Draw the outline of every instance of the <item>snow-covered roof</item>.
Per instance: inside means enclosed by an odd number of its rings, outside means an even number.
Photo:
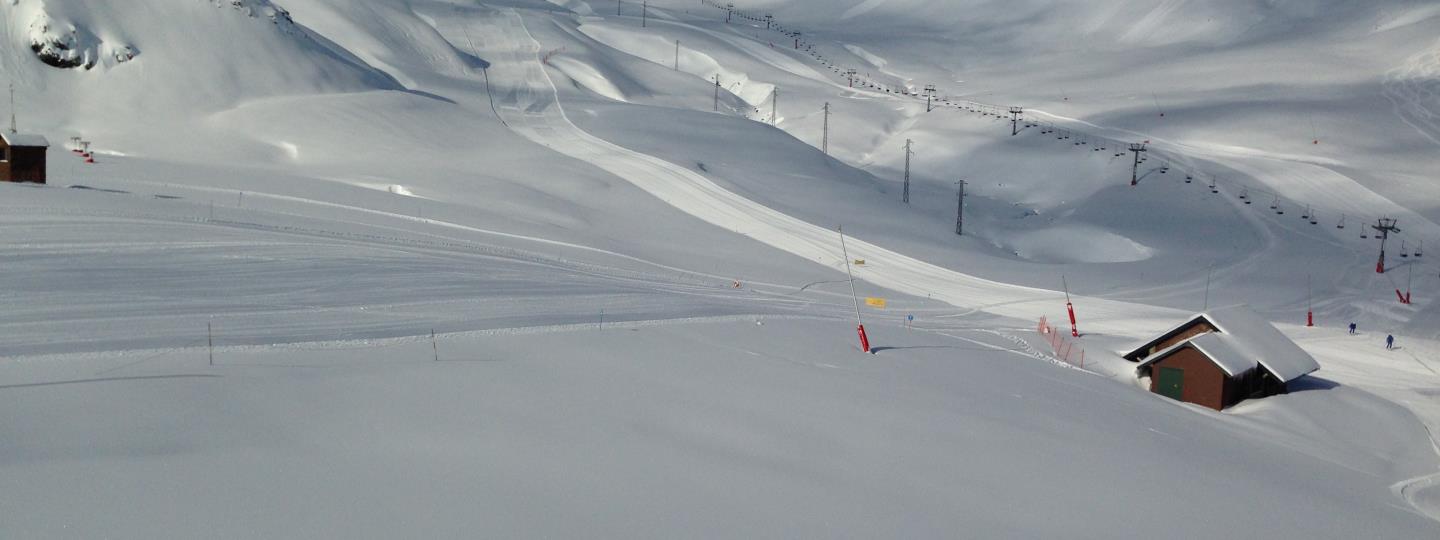
[[[35,134],[14,133],[8,131],[0,130],[0,136],[9,146],[16,147],[49,147],[48,140],[43,136]]]
[[[1150,355],[1139,365],[1143,367],[1160,360],[1186,345],[1194,346],[1233,377],[1260,364],[1281,380],[1287,382],[1319,369],[1319,364],[1307,353],[1262,317],[1243,305],[1221,308],[1198,314],[1137,349],[1136,353],[1204,319],[1219,332],[1202,334]]]

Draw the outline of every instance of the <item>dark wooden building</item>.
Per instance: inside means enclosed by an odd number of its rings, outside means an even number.
[[[42,136],[0,131],[0,181],[46,183],[46,154],[50,143]]]
[[[1149,377],[1151,391],[1171,398],[1220,410],[1247,399],[1285,393],[1291,381],[1319,369],[1318,363],[1266,320],[1242,305],[1199,314],[1129,352],[1123,357],[1137,363],[1137,375]]]

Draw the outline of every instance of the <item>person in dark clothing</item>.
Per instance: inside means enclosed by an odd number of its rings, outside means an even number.
[[[1349,334],[1356,334],[1357,328],[1357,324],[1353,322],[1352,321],[1349,325]]]
[[[1387,335],[1386,342],[1386,349],[1393,349],[1394,339],[1393,335]]]

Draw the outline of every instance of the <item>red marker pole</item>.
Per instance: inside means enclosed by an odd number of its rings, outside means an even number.
[[[1079,337],[1075,313],[1068,291],[1068,283],[1062,274],[1062,284],[1063,284],[1067,301],[1066,305],[1072,330],[1072,337]]]
[[[850,264],[850,260],[844,239],[843,231],[843,227],[837,227],[842,247],[842,251],[852,294],[857,322],[857,333],[859,338],[862,351],[866,353],[872,353],[866,332],[864,328],[858,301],[858,296],[856,292],[853,275]]]
[[[1313,292],[1311,276],[1307,274],[1307,327],[1314,327],[1313,316]]]

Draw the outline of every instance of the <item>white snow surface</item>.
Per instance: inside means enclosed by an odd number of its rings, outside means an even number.
[[[1431,434],[1440,429],[1440,282],[1420,243],[1440,248],[1435,41],[1440,19],[1426,1],[1295,2],[814,0],[736,2],[746,14],[774,13],[780,28],[691,1],[628,2],[513,0],[11,0],[0,5],[0,76],[15,85],[19,128],[53,140],[88,139],[97,163],[51,148],[48,186],[0,184],[0,538],[367,537],[1278,537],[1422,538],[1440,535],[1440,460]],[[1292,392],[1214,412],[1147,393],[1119,352],[1204,306],[1245,302],[1254,312],[1221,324],[1256,341],[1239,349],[1293,380]],[[1061,321],[1069,301],[1079,316],[1083,370],[1034,331],[1040,316]],[[876,355],[855,346],[856,311],[836,228],[843,225],[859,296],[886,298],[887,308],[859,307]],[[1401,219],[1380,275],[1374,271],[1378,242],[1359,233],[1382,215]],[[81,60],[74,68],[46,65],[30,47],[39,35],[53,54]],[[914,142],[909,204],[900,201],[905,141]],[[980,106],[1025,106],[1020,130]],[[1133,188],[1127,143],[1150,141]],[[967,180],[963,235],[956,235],[957,180]],[[940,108],[905,94],[937,84]],[[1312,304],[1318,327],[1298,326]]]
[[[9,146],[30,147],[49,147],[49,142],[44,136],[35,134],[16,133],[7,131],[0,131],[0,139],[3,139]]]

